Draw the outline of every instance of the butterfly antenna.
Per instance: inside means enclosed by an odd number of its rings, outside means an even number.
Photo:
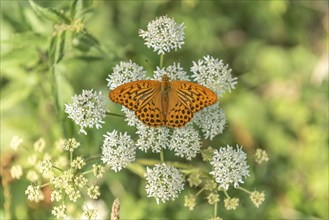
[[[145,61],[150,67],[154,69],[154,66],[147,60],[149,59],[145,59]]]

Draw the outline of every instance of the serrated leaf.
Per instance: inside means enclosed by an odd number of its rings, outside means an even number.
[[[72,86],[68,80],[60,73],[58,74],[57,72],[56,77],[56,79],[58,88],[57,88],[59,92],[58,97],[59,102],[60,104],[60,108],[64,108],[64,103],[68,103],[71,99],[74,94],[74,90]]]
[[[61,60],[64,56],[65,42],[66,37],[66,33],[64,30],[60,35],[56,35],[52,37],[50,44],[49,51],[49,57],[51,64],[55,64],[61,61]]]
[[[36,46],[42,46],[42,44],[46,43],[46,37],[37,33],[31,32],[23,32],[25,33],[20,33],[12,35],[11,37],[5,40],[1,41],[1,43],[8,44],[16,48],[24,47],[29,46],[27,47]]]
[[[77,10],[77,2],[80,0],[74,0],[71,2],[70,9],[70,16],[72,20],[73,20],[76,14]]]
[[[37,50],[33,50],[30,48],[25,47],[23,48],[14,49],[1,56],[1,68],[3,69],[8,66],[12,65],[23,64],[24,66],[33,65],[39,57],[38,55],[39,55]]]
[[[2,112],[11,109],[18,104],[23,101],[29,96],[37,81],[37,79],[31,74],[29,75],[21,73],[21,78],[10,82],[11,83],[1,90],[1,100],[0,111]]]
[[[70,22],[70,20],[66,15],[59,11],[55,9],[49,8],[45,8],[35,3],[34,1],[30,0],[29,1],[29,2],[32,8],[35,12],[38,15],[42,18],[43,18],[47,19],[55,23],[63,23],[69,24]]]
[[[87,51],[92,47],[99,45],[99,43],[97,39],[92,35],[87,32],[88,31],[85,31],[81,32],[75,33],[74,37],[77,39],[77,43],[74,46],[81,50],[82,51],[86,52]]]
[[[99,43],[97,39],[92,35],[86,31],[78,33],[77,32],[77,36],[82,43],[87,45],[91,47],[97,45],[99,45]]]
[[[73,21],[74,18],[83,17],[88,13],[95,11],[93,10],[94,4],[94,0],[73,0],[70,7],[70,16]]]

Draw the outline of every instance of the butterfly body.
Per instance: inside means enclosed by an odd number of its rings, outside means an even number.
[[[129,109],[134,111],[136,116],[144,123],[153,127],[165,126],[172,127],[182,127],[193,118],[193,114],[207,106],[214,104],[217,100],[217,95],[211,90],[198,84],[187,81],[169,81],[168,75],[164,75],[161,81],[151,80],[140,80],[124,84],[116,88],[109,93],[109,97],[112,101],[123,105]]]

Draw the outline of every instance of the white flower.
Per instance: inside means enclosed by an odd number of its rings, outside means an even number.
[[[90,208],[90,209],[88,208],[84,208],[83,210],[83,214],[81,219],[87,219],[89,220],[93,219],[97,219],[97,210],[95,209]]]
[[[82,94],[72,97],[72,104],[65,104],[65,111],[68,115],[68,117],[72,119],[76,124],[80,126],[80,132],[86,134],[88,133],[83,129],[88,127],[91,128],[95,126],[97,129],[102,127],[101,124],[105,122],[101,120],[105,117],[105,102],[102,96],[102,93],[93,92],[93,90],[82,90]]]
[[[159,205],[159,201],[165,202],[170,199],[173,200],[178,197],[178,194],[183,190],[184,186],[184,179],[177,168],[164,163],[162,164],[157,164],[151,169],[147,167],[146,173],[144,175],[146,179],[146,190],[148,197],[154,197]]]
[[[62,188],[66,186],[66,182],[64,178],[62,177],[55,176],[50,179],[50,183],[57,189],[58,189]]]
[[[30,201],[38,202],[44,199],[44,195],[42,193],[40,189],[40,186],[36,185],[32,185],[32,184],[28,186],[25,192],[25,193]]]
[[[81,197],[81,192],[72,184],[67,184],[65,187],[65,192],[69,198],[70,201],[75,202]]]
[[[74,181],[75,186],[80,187],[78,188],[82,188],[87,185],[88,179],[86,177],[85,178],[83,174],[79,174],[75,176],[73,181]]]
[[[225,93],[226,90],[230,92],[235,88],[237,77],[232,77],[231,73],[231,69],[229,69],[228,65],[225,65],[222,60],[218,60],[208,55],[203,57],[203,60],[198,60],[197,63],[193,61],[193,65],[191,68],[191,72],[193,73],[192,78],[197,82],[202,85],[207,87],[215,92],[219,96]]]
[[[158,52],[158,55],[168,53],[170,50],[180,48],[184,43],[184,24],[177,24],[173,19],[166,16],[162,16],[148,23],[147,27],[147,31],[139,30],[139,34],[145,41],[145,45],[149,48],[153,48],[154,52]]]
[[[71,163],[71,167],[77,169],[81,169],[86,163],[82,157],[79,156],[75,158]]]
[[[213,166],[213,170],[209,173],[214,176],[215,180],[219,185],[219,187],[228,190],[230,184],[233,184],[235,188],[239,186],[239,183],[244,183],[243,180],[244,177],[249,176],[249,172],[247,163],[246,159],[247,159],[246,153],[242,151],[242,147],[237,146],[236,150],[229,146],[225,147],[221,147],[219,150],[215,150],[214,153],[213,160],[209,163]]]
[[[16,135],[17,136],[13,136],[10,142],[10,147],[16,151],[23,141],[24,140],[20,137]]]
[[[95,185],[91,185],[87,190],[87,191],[89,198],[93,199],[97,199],[100,195],[100,190],[99,186]]]
[[[239,205],[239,199],[237,198],[226,198],[224,201],[224,205],[227,210],[236,210],[236,209]]]
[[[153,78],[157,80],[161,80],[163,75],[165,74],[168,75],[169,79],[172,80],[183,80],[188,81],[190,80],[188,75],[187,74],[180,65],[180,63],[177,63],[176,65],[175,61],[173,64],[167,67],[161,68],[161,69],[157,66],[155,71],[154,72]]]
[[[103,143],[102,152],[102,156],[101,158],[103,162],[111,166],[111,170],[112,169],[116,172],[120,171],[121,169],[126,167],[129,163],[135,160],[136,154],[136,147],[133,141],[130,136],[125,133],[123,134],[116,131],[114,131],[110,133],[108,131],[106,135],[104,135],[105,138]]]
[[[95,216],[95,219],[104,219],[108,219],[109,209],[106,205],[103,200],[99,199],[98,200],[88,199],[89,200],[85,201],[82,207],[83,210],[95,210],[97,213],[97,218]],[[87,213],[84,212],[82,218],[83,219],[89,219]]]
[[[139,134],[138,139],[136,142],[136,146],[141,150],[147,152],[148,149],[150,149],[155,153],[159,153],[162,149],[166,149],[168,145],[170,136],[169,133],[170,130],[166,127],[163,127],[155,128],[147,126],[141,123],[140,122],[137,126],[137,130],[136,134]]]
[[[61,200],[62,199],[62,195],[61,191],[57,190],[53,190],[51,193],[51,199],[50,197],[51,201],[57,201],[57,202]]]
[[[125,83],[126,83],[138,80],[144,79],[146,75],[146,71],[142,68],[144,67],[138,65],[130,60],[128,61],[130,62],[120,62],[120,64],[115,66],[113,69],[113,73],[109,75],[107,79],[108,83],[107,85],[110,90],[112,90],[121,85]]]
[[[21,165],[14,165],[10,170],[10,171],[12,178],[17,179],[21,179],[19,178],[23,175],[23,171]]]
[[[53,166],[51,160],[47,159],[45,159],[39,163],[39,169],[40,173],[46,174],[50,172]]]
[[[36,171],[32,170],[29,170],[26,175],[27,180],[31,181],[32,182],[36,182],[39,178],[39,176]]]
[[[34,143],[34,147],[35,151],[40,152],[42,152],[46,145],[46,143],[44,139],[45,138],[40,138]]]
[[[97,178],[101,178],[102,177],[104,172],[105,172],[105,167],[99,164],[98,165],[94,164],[92,166],[92,171],[95,177],[96,176]]]
[[[129,109],[124,106],[123,105],[121,110],[125,115],[125,121],[127,121],[128,126],[137,126],[137,125],[142,123],[140,121],[135,114],[135,112]]]
[[[54,207],[51,213],[57,218],[60,219],[62,219],[66,217],[66,213],[67,209],[65,205],[63,204],[57,207]]]
[[[222,133],[225,127],[226,123],[226,119],[224,111],[216,104],[211,106],[207,107],[201,111],[197,112],[194,116],[193,121],[202,131],[204,135],[204,138],[208,138],[211,140],[216,136]]]
[[[72,138],[65,140],[61,142],[61,148],[64,150],[72,152],[80,146],[80,143],[75,140],[75,138]]]
[[[181,128],[175,129],[171,137],[171,139],[169,145],[169,149],[174,150],[176,156],[184,157],[188,160],[190,160],[196,156],[196,154],[200,152],[201,144],[199,134],[192,126],[186,126]]]
[[[253,191],[252,193],[251,191],[250,198],[251,200],[257,208],[264,202],[265,198],[265,193],[263,192]]]

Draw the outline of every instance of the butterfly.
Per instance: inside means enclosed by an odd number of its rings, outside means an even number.
[[[181,81],[177,80],[173,81],[169,81],[169,77],[164,74],[161,81],[153,80],[140,80],[127,83],[121,85],[109,92],[109,97],[113,102],[118,103],[134,111],[139,120],[152,127],[166,126],[173,128],[182,127],[192,119],[195,112],[199,111],[205,107],[215,104],[217,101],[217,95],[211,90],[199,84],[187,81]]]

